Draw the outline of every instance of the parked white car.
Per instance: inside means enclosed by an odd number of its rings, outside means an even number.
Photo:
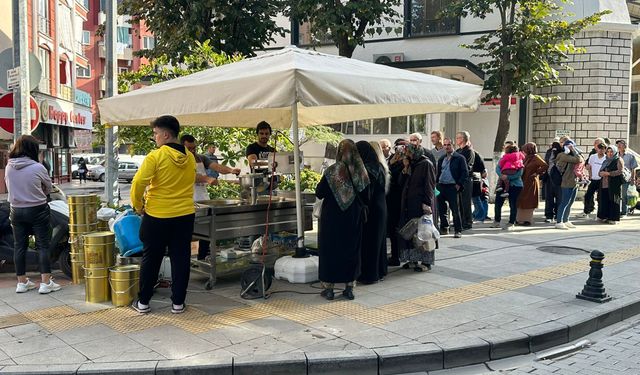
[[[137,162],[133,161],[120,161],[118,171],[118,180],[124,180],[130,183],[141,165]],[[101,165],[91,168],[90,167],[87,176],[89,180],[105,182],[105,172],[104,161]]]

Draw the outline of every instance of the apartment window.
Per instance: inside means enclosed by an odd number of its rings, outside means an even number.
[[[150,36],[144,36],[143,39],[143,49],[147,49],[149,50],[154,49],[155,45],[155,38]]]
[[[90,65],[89,65],[86,67],[84,67],[80,65],[76,65],[76,77],[79,78],[91,78],[91,72]]]
[[[132,38],[129,27],[118,26],[117,29],[117,43],[125,44],[127,48],[132,48]]]
[[[85,9],[90,10],[90,0],[81,0],[80,3],[82,4]]]
[[[631,96],[630,118],[629,135],[637,135],[638,133],[638,93],[632,93]]]
[[[42,69],[42,73],[40,82],[38,88],[40,92],[48,94],[50,93],[50,86],[51,82],[50,78],[51,72],[50,53],[48,49],[42,48],[38,48],[38,56]]]
[[[50,35],[50,19],[49,4],[49,0],[38,0],[38,31],[46,35]]]
[[[90,45],[91,41],[91,35],[90,31],[84,30],[83,29],[82,36],[82,44],[85,45]]]
[[[129,71],[129,68],[125,67],[118,67],[118,74],[125,73]]]
[[[426,131],[426,115],[414,115],[409,117],[410,125],[410,133],[419,133],[424,134]]]
[[[405,9],[405,13],[409,13],[409,17],[405,16],[411,25],[405,29],[406,37],[417,36],[440,35],[449,35],[459,33],[459,18],[442,18],[441,13],[453,1],[449,0],[406,0]]]

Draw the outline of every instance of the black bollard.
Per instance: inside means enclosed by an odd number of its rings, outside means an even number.
[[[601,251],[595,250],[590,253],[591,260],[590,265],[589,277],[582,291],[576,295],[577,298],[595,302],[602,303],[610,301],[612,297],[606,294],[602,278],[603,274],[602,272],[603,264],[602,262],[605,256]]]

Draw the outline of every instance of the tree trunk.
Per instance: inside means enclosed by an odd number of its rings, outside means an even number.
[[[510,111],[511,91],[508,86],[507,80],[508,78],[503,76],[501,91],[500,104],[500,111],[498,127],[494,145],[493,153],[498,153],[502,151],[505,142],[510,129]]]
[[[350,45],[349,40],[348,42],[348,37],[345,33],[345,35],[339,35],[337,39],[337,44],[339,55],[340,56],[351,58],[353,53],[355,49],[355,46]]]

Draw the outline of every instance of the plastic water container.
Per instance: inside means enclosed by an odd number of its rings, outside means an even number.
[[[130,256],[142,251],[143,245],[139,237],[139,233],[141,224],[141,218],[137,215],[133,214],[129,214],[116,221],[113,226],[113,230],[115,234],[116,242],[122,256]]]
[[[286,280],[292,283],[308,283],[318,280],[319,257],[315,256],[311,256],[306,258],[294,258],[290,256],[284,256],[277,260],[274,266],[275,279]]]

